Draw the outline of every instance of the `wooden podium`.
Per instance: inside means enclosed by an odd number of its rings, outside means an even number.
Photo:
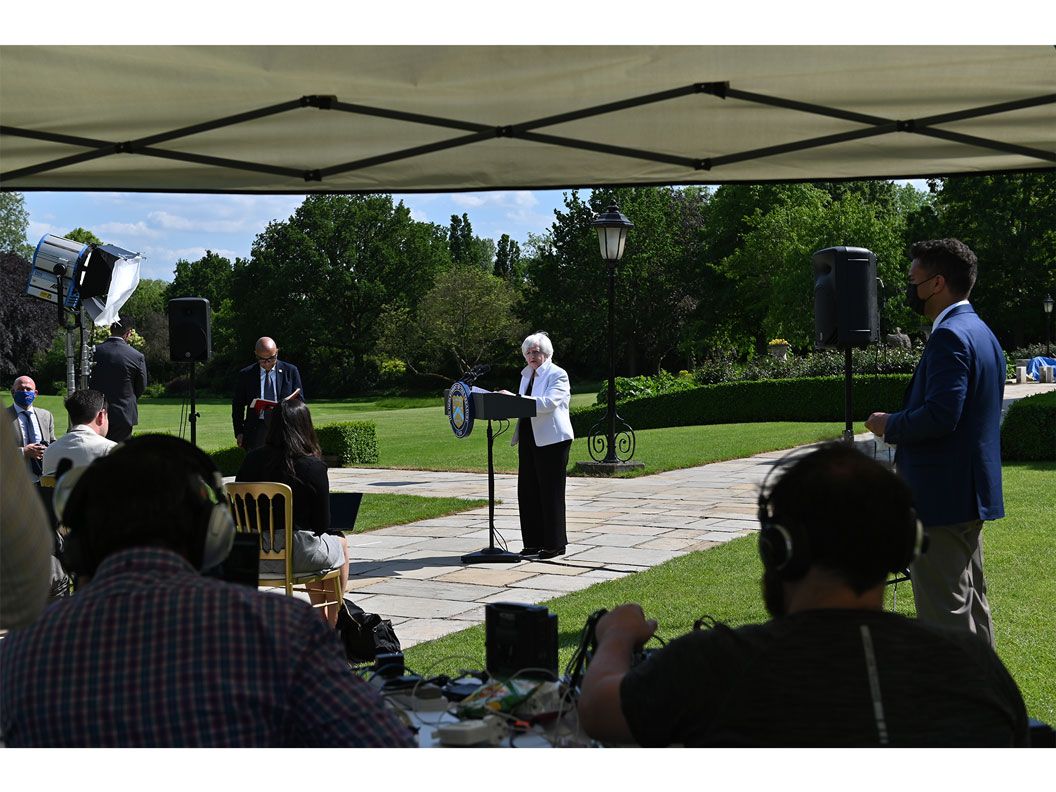
[[[536,417],[536,403],[534,399],[513,395],[489,392],[489,393],[471,393],[473,405],[473,420],[487,419],[488,490],[489,496],[489,547],[461,556],[461,562],[465,564],[486,563],[513,563],[521,561],[524,557],[495,546],[494,504],[495,504],[493,450],[494,434],[492,424],[492,420],[514,420],[524,417]],[[447,392],[445,395],[445,414],[449,413],[450,403]]]

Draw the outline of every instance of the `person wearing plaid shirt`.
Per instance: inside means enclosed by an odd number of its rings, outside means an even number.
[[[410,747],[413,743],[410,731],[370,685],[351,672],[334,632],[302,601],[204,577],[196,569],[204,560],[191,526],[195,521],[194,492],[216,469],[197,471],[172,450],[180,443],[211,467],[207,456],[183,440],[142,436],[86,467],[65,505],[62,521],[85,540],[77,565],[92,577],[73,597],[57,602],[30,626],[13,632],[0,643],[0,731],[6,746],[191,746]],[[226,508],[215,490],[206,509]]]

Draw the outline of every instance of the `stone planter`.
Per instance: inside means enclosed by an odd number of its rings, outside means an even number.
[[[790,345],[786,344],[773,344],[768,346],[768,350],[771,356],[779,360],[785,360],[790,352]]]

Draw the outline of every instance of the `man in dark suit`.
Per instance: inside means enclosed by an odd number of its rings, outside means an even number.
[[[32,406],[38,392],[34,380],[28,376],[23,375],[16,379],[12,387],[13,404],[7,407],[8,420],[11,420],[15,438],[17,438],[22,455],[26,462],[33,482],[38,484],[42,471],[42,460],[46,447],[55,441],[54,422],[52,413],[42,408]]]
[[[976,278],[977,264],[973,251],[956,239],[917,242],[912,248],[906,299],[913,309],[934,321],[931,334],[905,396],[901,412],[871,414],[865,427],[896,447],[895,466],[912,489],[918,515],[929,533],[929,550],[910,567],[917,614],[920,619],[964,628],[994,643],[984,575],[981,531],[984,521],[1004,517],[1001,477],[1000,420],[1006,365],[1001,345],[967,300]]]
[[[110,326],[111,337],[95,347],[89,387],[105,394],[108,404],[109,429],[106,438],[119,443],[130,437],[134,426],[138,424],[138,399],[143,393],[148,382],[147,370],[144,355],[130,345],[133,326],[129,319],[120,319]]]
[[[304,399],[299,371],[296,366],[278,359],[278,348],[272,338],[262,337],[256,342],[255,351],[257,362],[243,369],[239,372],[232,404],[232,418],[235,437],[238,445],[248,451],[263,445],[267,427],[270,421],[270,410],[261,411],[249,409],[254,399],[276,402],[295,396]]]

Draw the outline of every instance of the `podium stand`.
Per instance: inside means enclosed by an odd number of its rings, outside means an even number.
[[[524,417],[536,417],[536,400],[513,395],[494,393],[473,393],[471,397],[473,402],[473,420],[484,419],[488,420],[487,433],[489,511],[489,547],[461,556],[461,562],[465,564],[486,563],[514,563],[525,559],[518,554],[495,547],[494,504],[495,506],[494,486],[493,442],[494,438],[492,420],[514,420]]]

